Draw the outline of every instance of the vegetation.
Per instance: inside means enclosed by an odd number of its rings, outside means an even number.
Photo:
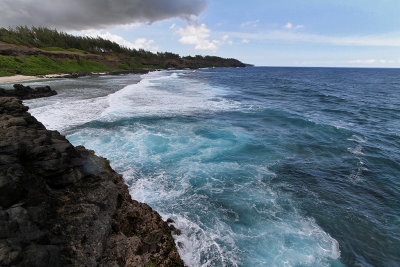
[[[122,52],[126,50],[114,42],[100,38],[101,37],[95,38],[76,36],[50,29],[41,27],[35,27],[29,28],[25,26],[18,26],[20,27],[6,29],[4,28],[0,28],[0,41],[8,43],[23,45],[31,47],[44,48],[58,47],[66,50],[72,48],[78,49],[82,51],[87,51],[92,53],[111,52]]]
[[[73,60],[66,60],[59,62],[51,58],[42,55],[25,57],[26,58],[3,56],[0,55],[0,76],[8,76],[13,74],[32,75],[40,75],[56,73],[62,73],[85,72],[89,71],[91,72],[110,71],[113,70],[109,67],[93,61],[78,57],[77,59]]]
[[[8,72],[4,70],[0,70],[0,77],[5,76],[11,76],[15,74]]]
[[[242,67],[246,65],[235,59],[226,59],[218,57],[208,56],[182,57],[176,54],[167,52],[163,53],[154,53],[140,49],[139,50],[126,48],[114,42],[97,37],[95,38],[90,37],[76,36],[50,29],[41,27],[35,27],[29,28],[25,26],[20,26],[15,28],[0,28],[0,42],[22,46],[32,50],[30,53],[25,52],[12,53],[12,55],[4,54],[0,58],[0,76],[16,74],[36,75],[39,74],[79,72],[119,70],[153,69],[156,68],[189,68],[212,67]],[[34,49],[36,55],[32,55],[33,48]]]
[[[43,49],[43,50],[47,51],[51,51],[55,52],[53,51],[66,52],[75,52],[84,54],[88,54],[88,52],[84,51],[79,49],[73,48],[66,49],[58,47],[46,47],[41,49]]]

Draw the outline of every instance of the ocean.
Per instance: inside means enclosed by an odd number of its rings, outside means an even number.
[[[60,92],[57,96],[26,101],[31,113],[50,129],[59,130],[75,145],[82,145],[109,159],[113,168],[123,175],[133,198],[148,204],[162,215],[165,220],[171,218],[182,233],[174,236],[182,259],[190,266],[400,266],[400,69],[299,68],[249,67],[159,71],[140,76],[136,75],[88,77],[30,82],[33,86],[45,84]]]

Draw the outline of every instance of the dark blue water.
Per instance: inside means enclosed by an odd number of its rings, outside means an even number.
[[[175,237],[181,246],[179,252],[187,264],[196,266],[399,266],[400,260],[400,69],[263,68],[216,69],[158,72],[144,76],[140,83],[130,85],[110,95],[96,95],[87,90],[83,93],[69,95],[68,102],[60,99],[64,106],[63,112],[71,110],[69,119],[60,121],[47,112],[55,107],[51,99],[31,101],[32,110],[47,126],[62,130],[74,144],[82,144],[111,160],[113,167],[123,174],[133,197],[149,204],[167,218],[172,217],[183,234]],[[99,87],[104,86],[104,81],[98,81]],[[112,78],[107,78],[108,84],[112,84]]]

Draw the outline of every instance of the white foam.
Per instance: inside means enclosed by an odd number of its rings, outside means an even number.
[[[364,137],[366,138],[361,137],[357,135],[352,135],[351,138],[347,139],[350,141],[354,141],[358,143],[366,143],[368,140],[368,138]]]
[[[129,192],[134,199],[144,203],[148,203],[156,201],[169,201],[173,202],[174,199],[182,195],[185,191],[188,186],[188,184],[184,182],[181,183],[179,187],[175,186],[169,182],[169,178],[164,172],[154,173],[151,177],[147,176],[140,175],[140,170],[130,169],[122,173],[126,182],[131,185],[129,188]]]
[[[59,79],[50,81],[46,81],[46,85],[49,84],[57,90],[58,94],[51,97],[28,100],[23,102],[30,107],[29,112],[33,115],[49,129],[63,131],[71,127],[79,125],[98,119],[103,111],[109,106],[107,95],[116,91],[123,85],[127,83],[134,83],[139,81],[139,75],[114,76],[85,77],[78,79]],[[43,85],[43,82],[38,82],[34,83],[30,83],[30,85],[39,86]]]
[[[181,78],[180,74],[175,72],[171,74],[163,72],[157,72],[145,75],[139,83],[127,86],[121,90],[113,94],[108,96],[109,106],[102,114],[102,120],[112,120],[124,117],[168,116],[185,115],[190,115],[203,112],[213,112],[233,109],[238,107],[240,103],[224,98],[222,94],[224,93],[223,89],[210,86],[200,82],[185,78]]]
[[[30,108],[29,112],[49,129],[62,131],[70,127],[83,124],[91,121],[99,117],[103,111],[108,105],[107,97],[97,97],[99,98],[83,99],[57,99],[51,102],[47,99],[48,103],[36,107]]]
[[[219,221],[217,225],[212,229],[205,230],[205,225],[201,226],[181,215],[173,214],[162,214],[163,219],[166,220],[169,218],[173,219],[175,228],[182,230],[180,235],[173,235],[178,251],[182,259],[187,266],[199,266],[203,267],[210,266],[239,266],[240,261],[237,253],[239,249],[232,238],[233,234],[228,226]],[[225,247],[220,246],[218,240],[222,240],[232,246],[229,250]],[[228,235],[226,231],[230,232]]]
[[[361,145],[357,145],[357,146],[353,148],[351,147],[348,148],[348,151],[355,155],[365,155],[362,151],[362,147]]]
[[[363,138],[357,135],[351,135],[353,136],[347,140],[351,141],[356,142],[356,146],[354,147],[348,147],[347,150],[354,155],[359,160],[357,169],[353,170],[352,171],[350,175],[348,177],[350,181],[355,183],[359,183],[364,181],[363,174],[364,171],[368,171],[368,169],[365,165],[364,161],[363,160],[363,156],[365,156],[364,152],[362,151],[363,147],[363,144],[367,142],[368,140],[367,138]]]

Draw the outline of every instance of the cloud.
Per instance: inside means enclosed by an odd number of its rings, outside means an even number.
[[[245,39],[244,38],[241,42],[241,43],[246,44],[250,42],[249,40]]]
[[[284,24],[284,28],[289,29],[303,29],[304,27],[304,25],[294,25],[290,22],[288,22],[285,26]]]
[[[149,50],[153,52],[155,52],[157,51],[159,47],[158,46],[153,43],[155,43],[154,40],[149,40],[145,38],[137,38],[132,44],[132,48],[139,49]]]
[[[106,32],[95,30],[85,30],[78,33],[90,37],[98,37],[98,36],[104,39],[112,41],[117,43],[128,48],[135,49],[142,49],[149,50],[154,52],[158,50],[158,46],[156,45],[155,44],[154,40],[149,40],[145,38],[139,38],[132,42],[126,40],[122,37],[118,35],[112,34],[110,32]]]
[[[376,35],[350,36],[329,36],[295,31],[279,30],[268,31],[255,33],[235,32],[227,32],[231,37],[236,38],[251,40],[274,41],[300,43],[313,43],[346,46],[361,46],[384,47],[400,47],[400,34],[399,32]]]
[[[210,40],[211,30],[204,24],[199,24],[192,22],[183,27],[179,28],[176,32],[180,35],[179,43],[190,45],[195,45],[195,50],[205,50],[214,52],[222,45],[227,43],[232,44],[232,40],[228,40],[230,36],[226,34],[219,40]]]
[[[377,60],[375,59],[354,59],[356,60],[351,60],[345,61],[346,63],[353,64],[372,64],[377,62]]]
[[[345,61],[345,63],[350,64],[367,64],[365,65],[378,63],[383,64],[393,64],[397,62],[395,60],[379,59],[355,59],[353,60],[349,60]]]
[[[99,28],[106,28],[135,23],[150,23],[175,17],[185,18],[195,15],[199,15],[206,7],[206,0],[111,0],[33,0],[0,0],[0,27],[21,25],[54,27],[65,30],[79,30]]]
[[[174,24],[173,24],[168,28],[171,30],[173,30],[176,26],[175,22]]]
[[[256,20],[243,22],[240,26],[243,28],[256,27],[257,27],[260,21],[259,19]]]
[[[292,29],[293,27],[292,23],[288,22],[284,27],[288,29]]]

